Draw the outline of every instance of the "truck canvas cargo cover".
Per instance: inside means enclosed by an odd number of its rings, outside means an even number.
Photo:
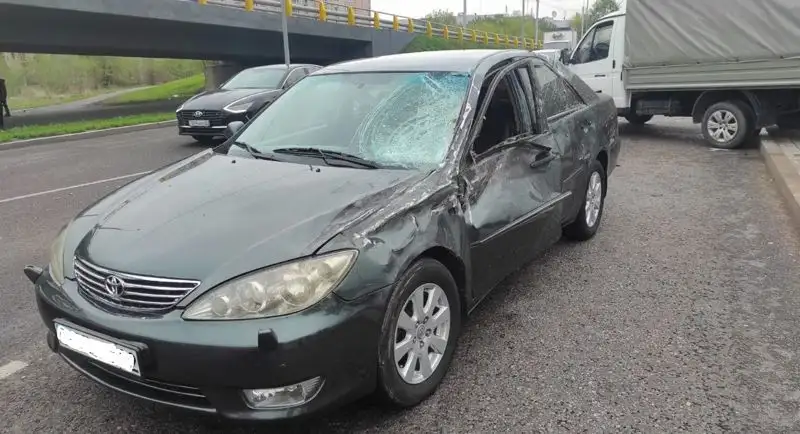
[[[628,0],[626,7],[626,23],[625,36],[626,54],[624,64],[627,71],[626,84],[630,89],[725,87],[776,87],[800,84],[800,0]]]
[[[628,0],[626,41],[628,58],[626,62],[629,67],[689,64],[773,59],[800,56],[800,0]]]

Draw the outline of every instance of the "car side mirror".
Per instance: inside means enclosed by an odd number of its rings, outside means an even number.
[[[229,139],[235,135],[245,124],[244,122],[240,121],[235,121],[228,124],[224,132],[226,139]]]

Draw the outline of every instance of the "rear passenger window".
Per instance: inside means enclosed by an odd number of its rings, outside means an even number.
[[[535,77],[541,90],[541,97],[542,107],[545,113],[549,118],[572,110],[584,104],[575,91],[569,86],[563,78],[558,75],[545,64],[534,64]]]

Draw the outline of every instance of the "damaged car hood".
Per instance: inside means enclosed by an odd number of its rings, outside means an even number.
[[[341,229],[340,222],[379,210],[386,198],[415,183],[424,174],[403,170],[370,170],[308,165],[239,158],[209,152],[148,176],[122,194],[113,194],[100,202],[84,214],[96,213],[96,223],[77,245],[76,254],[94,263],[118,271],[164,277],[190,278],[205,281],[221,282],[237,275],[311,254]]]

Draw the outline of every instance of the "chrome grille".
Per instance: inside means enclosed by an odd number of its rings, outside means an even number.
[[[182,110],[177,113],[178,122],[182,125],[187,125],[189,120],[209,120],[212,127],[213,126],[218,126],[223,124],[224,116],[223,112],[218,110]],[[203,113],[199,116],[194,116],[198,112]]]
[[[193,280],[165,278],[137,275],[110,270],[90,263],[77,257],[74,260],[74,269],[80,293],[88,299],[116,309],[140,312],[158,312],[171,309],[184,297],[197,287],[201,282]]]

